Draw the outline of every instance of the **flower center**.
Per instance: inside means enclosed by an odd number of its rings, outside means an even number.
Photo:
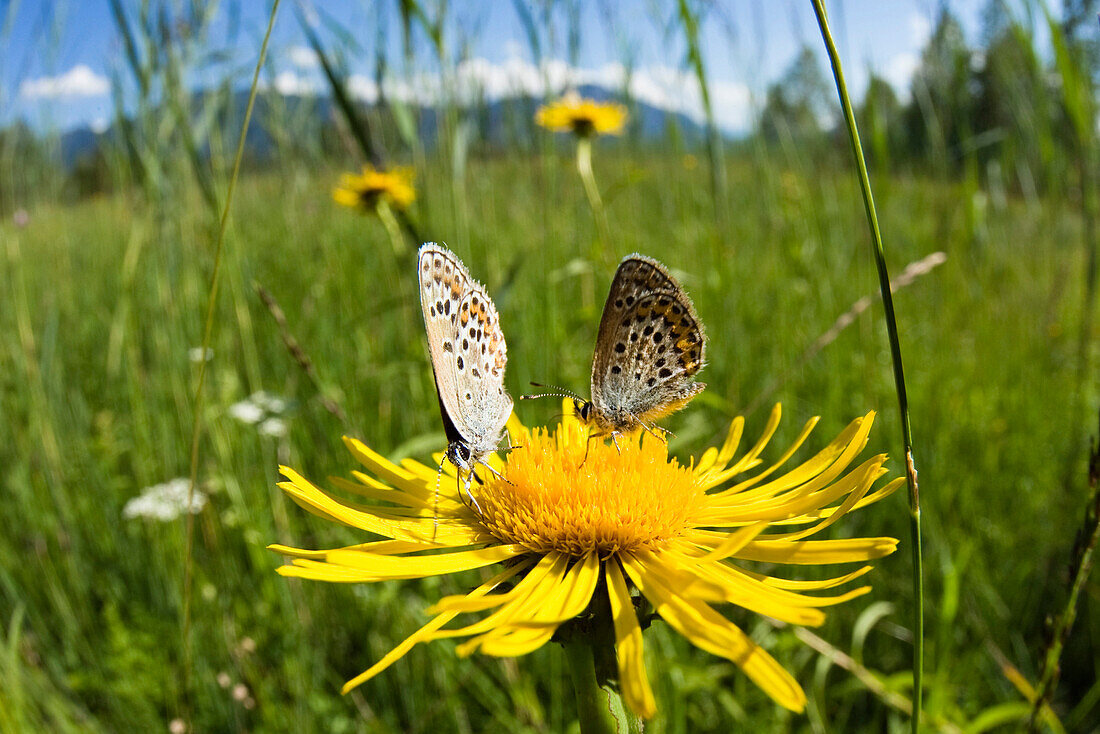
[[[568,422],[553,433],[538,428],[519,440],[522,446],[509,454],[504,475],[508,481],[488,480],[478,495],[485,527],[502,542],[522,544],[537,553],[556,551],[579,557],[596,550],[603,557],[618,552],[655,547],[675,537],[687,527],[689,517],[705,496],[690,470],[669,459],[665,443],[650,436],[620,436],[618,451],[614,445],[598,439],[587,442],[587,430],[575,422]]]
[[[595,120],[591,117],[577,115],[571,121],[571,123],[574,134],[580,137],[590,137],[595,131]]]

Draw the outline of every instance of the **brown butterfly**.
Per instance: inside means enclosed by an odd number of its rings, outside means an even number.
[[[695,375],[705,366],[706,337],[691,300],[664,266],[654,258],[632,253],[622,260],[615,275],[605,304],[596,342],[591,379],[591,399],[586,401],[573,395],[577,415],[598,431],[597,436],[617,436],[639,428],[655,432],[655,421],[682,408],[706,387],[695,380]]]

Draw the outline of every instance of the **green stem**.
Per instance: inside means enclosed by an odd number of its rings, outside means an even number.
[[[207,305],[201,354],[208,354],[211,343],[223,251],[230,209],[243,155],[246,135],[249,126],[258,87],[258,77],[264,61],[280,0],[274,0],[265,34],[255,68],[250,92],[234,162],[221,215],[215,248],[210,290]],[[188,701],[191,673],[191,611],[190,607],[194,526],[194,513],[187,512],[186,517],[182,618],[183,656],[182,672],[184,699],[184,719],[190,724]],[[202,420],[202,399],[208,361],[204,359],[200,363],[194,403],[187,507],[191,507],[197,478]]]
[[[1085,524],[1079,533],[1072,566],[1074,570],[1070,591],[1064,607],[1055,621],[1045,656],[1040,678],[1036,687],[1026,731],[1037,732],[1040,718],[1048,718],[1053,715],[1048,706],[1055,690],[1060,672],[1061,655],[1075,621],[1078,599],[1090,576],[1094,553],[1100,538],[1100,440],[1090,451],[1088,466],[1088,481],[1091,493],[1090,502],[1086,509]]]
[[[407,251],[407,244],[393,210],[385,199],[380,199],[376,207],[376,211],[387,231],[395,255],[400,256]]]
[[[582,637],[563,644],[576,695],[579,722],[581,734],[615,734],[619,732],[638,734],[642,731],[641,721],[625,706],[619,693],[608,683],[600,685],[596,673],[596,662],[592,642]]]
[[[915,598],[912,621],[914,634],[913,669],[913,710],[911,720],[911,732],[918,733],[921,712],[923,665],[923,577],[920,522],[921,517],[917,476],[912,448],[912,438],[900,343],[884,251],[866,164],[850,99],[848,94],[839,56],[830,32],[823,0],[812,0],[819,27],[827,50],[841,103],[857,168],[869,226],[872,237],[891,351],[895,385],[899,406],[909,499],[914,594]]]
[[[602,201],[594,176],[592,166],[592,138],[586,136],[577,138],[577,168],[582,180],[586,194],[596,222],[601,247],[606,248],[611,241],[609,229]]]

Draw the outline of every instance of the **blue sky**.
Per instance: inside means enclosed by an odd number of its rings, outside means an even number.
[[[569,63],[568,21],[561,7],[547,23],[539,22],[542,67],[537,67],[514,3],[473,0],[451,4],[447,43],[452,59],[465,61],[452,76],[464,90],[478,89],[491,96],[522,88],[534,92],[549,79],[552,84],[597,82],[619,87],[623,82],[623,64],[633,67],[632,89],[640,99],[699,116],[699,93],[686,69],[682,29],[675,21],[676,2],[609,0],[581,2],[580,41],[575,65]],[[7,36],[0,36],[0,125],[22,116],[39,130],[104,125],[114,115],[110,91],[112,74],[124,71],[124,50],[107,0],[37,3],[0,0],[0,14]],[[359,97],[370,100],[373,90],[373,60],[381,44],[393,71],[386,91],[414,97],[433,94],[440,77],[426,36],[416,34],[414,67],[404,68],[396,1],[372,3],[364,0],[312,4],[285,0],[280,7],[273,39],[270,83],[280,90],[310,93],[324,88],[316,63],[307,48],[299,17],[316,20],[320,13],[348,31],[345,40],[327,29],[324,21],[317,27],[328,48],[342,48]],[[781,75],[804,42],[819,50],[821,44],[810,2],[781,3],[764,0],[723,0],[714,4],[703,25],[703,45],[717,116],[726,130],[743,131],[768,84]],[[827,7],[852,88],[860,95],[870,67],[890,80],[904,97],[908,81],[941,3],[930,0],[832,0]],[[246,85],[271,7],[268,0],[222,0],[200,52],[228,60],[195,66],[188,81],[192,86],[230,73]],[[977,38],[982,0],[961,0],[949,4],[972,40]],[[136,18],[139,2],[123,0],[128,13]]]

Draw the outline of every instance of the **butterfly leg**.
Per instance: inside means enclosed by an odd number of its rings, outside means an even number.
[[[524,448],[520,445],[514,445],[513,446],[509,430],[505,429],[507,440],[508,445],[504,448],[499,450],[507,451],[511,451],[517,449]],[[493,467],[489,467],[491,471]]]
[[[479,461],[479,463],[487,468],[498,480],[503,481],[510,484],[513,484],[493,467],[488,463],[483,461]]]
[[[587,460],[587,458],[590,452],[591,444],[593,440],[599,440],[610,434],[606,433],[591,433],[591,428],[589,427],[589,432],[587,436],[585,455],[578,467],[578,468],[582,467]],[[614,435],[612,432],[612,436],[614,441]]]
[[[456,486],[461,483],[462,489],[460,491],[464,490],[465,494],[476,513],[480,516],[482,515],[482,510],[474,497],[470,489],[471,485],[471,476],[473,475],[473,471],[471,468],[467,473],[464,480],[460,477],[456,478]]]

